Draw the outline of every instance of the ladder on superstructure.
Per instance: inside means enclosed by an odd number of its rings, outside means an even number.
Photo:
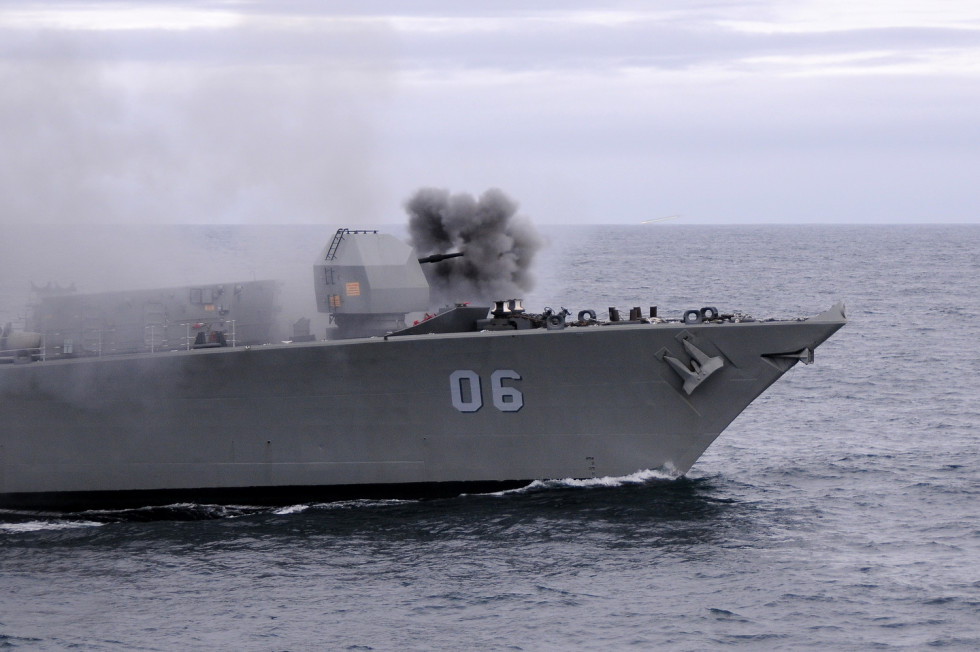
[[[352,230],[345,228],[339,228],[336,233],[329,247],[325,256],[325,260],[332,260],[336,258],[337,251],[346,234],[358,234],[367,233],[376,234],[378,230]]]

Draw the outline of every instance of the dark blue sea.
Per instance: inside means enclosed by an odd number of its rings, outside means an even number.
[[[633,226],[541,228],[550,243],[537,260],[538,287],[525,298],[529,308],[564,306],[573,310],[657,305],[665,317],[706,305],[763,317],[796,317],[821,312],[839,299],[846,300],[849,324],[817,351],[815,365],[795,367],[737,419],[685,477],[671,480],[652,472],[587,481],[552,480],[504,493],[428,501],[369,501],[268,508],[202,505],[74,514],[0,512],[0,646],[13,649],[476,650],[637,649],[980,650],[980,226],[695,226],[665,223]],[[61,242],[53,235],[0,246],[5,261],[34,280],[140,287],[148,277],[177,284],[272,276],[284,258],[301,283],[332,229],[304,226],[272,230],[253,227],[163,227],[77,233]],[[4,322],[15,318],[26,287],[9,272],[0,282]],[[159,245],[183,242],[176,252]]]

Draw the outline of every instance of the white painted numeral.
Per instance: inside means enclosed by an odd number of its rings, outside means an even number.
[[[456,370],[450,376],[450,387],[452,406],[460,412],[469,413],[478,411],[483,405],[481,381],[477,373],[471,370]],[[503,380],[522,380],[521,375],[512,369],[494,370],[491,375],[490,384],[494,407],[503,412],[517,412],[524,406],[523,393],[515,387],[503,385]]]
[[[482,396],[480,378],[476,373],[470,370],[456,370],[450,376],[450,387],[453,407],[462,412],[477,412],[482,406]],[[466,392],[464,392],[463,383],[464,379],[466,382]]]
[[[513,370],[495,370],[491,376],[491,385],[494,405],[499,410],[506,412],[518,412],[523,406],[523,396],[521,392],[514,387],[502,385],[502,379],[520,380],[522,376]]]

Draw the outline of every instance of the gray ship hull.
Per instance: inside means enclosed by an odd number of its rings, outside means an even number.
[[[518,485],[535,479],[626,475],[646,468],[684,474],[725,427],[755,398],[844,324],[843,308],[837,307],[809,320],[784,322],[617,324],[579,328],[459,333],[212,349],[3,365],[0,369],[0,506],[63,508],[157,504],[185,500],[249,503],[285,503],[318,498],[433,495]]]

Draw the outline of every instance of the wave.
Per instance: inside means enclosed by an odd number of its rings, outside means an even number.
[[[270,511],[267,507],[240,505],[225,505],[182,503],[168,505],[121,509],[107,509],[65,513],[59,512],[19,510],[0,510],[0,532],[24,532],[49,531],[99,526],[111,523],[130,522],[171,521],[186,521],[209,520],[240,517]]]
[[[595,478],[580,479],[572,478],[541,480],[536,480],[523,487],[495,492],[482,495],[502,496],[559,489],[579,488],[611,488],[635,485],[641,485],[653,482],[672,481],[677,479],[681,475],[667,470],[641,470],[624,476],[607,476]]]
[[[230,519],[264,515],[289,516],[311,511],[326,511],[389,507],[430,501],[419,499],[354,499],[340,501],[300,503],[282,506],[232,505],[185,503],[122,509],[91,510],[75,513],[41,512],[10,510],[0,510],[0,532],[18,533],[93,527],[112,523],[168,521],[196,521]],[[460,494],[458,498],[482,496],[500,497],[569,489],[613,488],[676,480],[681,475],[667,470],[641,470],[627,475],[581,479],[573,478],[538,480],[518,488],[486,493]]]
[[[45,531],[53,531],[82,528],[97,527],[104,525],[102,522],[81,520],[77,521],[61,520],[32,520],[20,522],[0,522],[0,532],[11,533],[27,533]]]
[[[423,502],[419,499],[355,499],[349,500],[298,504],[274,508],[269,512],[275,515],[287,515],[298,514],[311,509],[318,510],[335,510],[400,505]]]

